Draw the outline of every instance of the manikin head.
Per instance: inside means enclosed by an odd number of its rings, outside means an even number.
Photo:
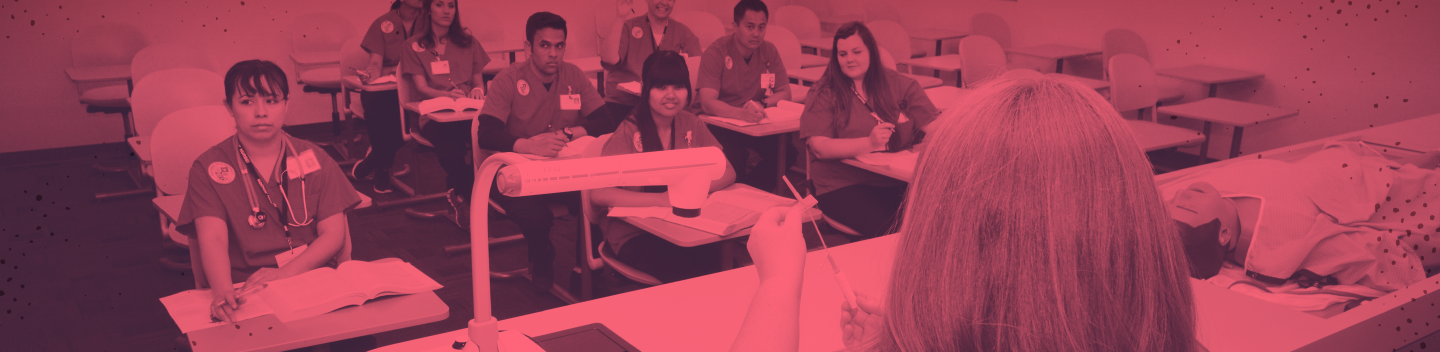
[[[1240,223],[1237,209],[1233,200],[1222,196],[1214,186],[1205,182],[1197,182],[1177,192],[1167,203],[1168,209],[1180,231],[1191,266],[1193,276],[1200,279],[1205,279],[1217,274],[1227,254],[1234,250],[1240,233]]]

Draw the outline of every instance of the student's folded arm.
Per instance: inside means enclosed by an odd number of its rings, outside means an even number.
[[[598,206],[611,206],[634,207],[656,206],[663,207],[671,206],[668,198],[668,194],[664,193],[652,193],[632,191],[617,187],[604,188],[594,189],[591,194],[591,199],[592,203]]]
[[[496,117],[487,114],[483,114],[478,117],[477,136],[477,144],[480,148],[500,152],[515,152],[517,143],[521,139],[512,135],[506,130],[506,124]]]
[[[851,158],[874,151],[875,147],[871,145],[869,137],[853,138],[831,138],[823,136],[813,136],[808,138],[807,143],[817,159],[822,159],[827,160]]]
[[[344,243],[348,225],[345,213],[340,212],[319,221],[317,225],[318,237],[309,244],[307,248],[281,269],[287,272],[287,277],[304,273],[317,268],[325,264],[331,259],[336,257]]]

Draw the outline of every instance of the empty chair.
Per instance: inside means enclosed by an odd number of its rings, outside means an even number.
[[[1138,110],[1142,119],[1146,119],[1148,110],[1148,121],[1127,120],[1135,131],[1136,137],[1145,151],[1149,151],[1191,144],[1201,140],[1199,132],[1174,126],[1158,124],[1156,120],[1156,77],[1152,67],[1143,58],[1130,54],[1120,54],[1110,59],[1106,64],[1112,72],[1110,92],[1110,101],[1118,112]]]
[[[76,72],[105,67],[129,66],[135,55],[147,44],[144,36],[135,26],[119,23],[110,23],[85,28],[71,43],[73,66]],[[71,76],[76,80],[80,95],[80,102],[87,105],[87,112],[121,113],[126,138],[133,136],[133,126],[129,118],[128,99],[133,80],[120,79],[105,81],[89,81],[88,77]]]
[[[179,68],[154,72],[137,81],[135,88],[130,100],[137,135],[126,140],[141,163],[141,172],[148,175],[153,173],[149,166],[153,160],[151,142],[152,131],[163,118],[173,112],[196,106],[213,105],[223,101],[225,97],[221,76],[211,71],[193,68]]]
[[[672,14],[671,18],[687,25],[698,38],[702,48],[707,48],[718,38],[726,34],[725,23],[730,21],[723,22],[714,15],[706,12],[691,11]]]
[[[960,80],[964,87],[972,87],[982,81],[999,76],[1007,70],[1006,56],[1002,48],[995,40],[983,35],[970,35],[960,41],[960,57],[962,70],[960,74]]]
[[[971,17],[970,35],[979,35],[989,37],[998,44],[1002,49],[1011,47],[1011,37],[1010,28],[1003,18],[992,13],[977,13]]]
[[[1133,31],[1118,28],[1107,31],[1103,36],[1101,46],[1104,61],[1103,74],[1108,80],[1109,74],[1108,64],[1113,56],[1121,54],[1133,54],[1149,62],[1148,48],[1143,39]],[[1183,92],[1179,87],[1179,82],[1172,80],[1162,80],[1157,81],[1157,100],[1161,103],[1168,103],[1180,100],[1184,96]]]
[[[331,98],[333,133],[337,140],[341,132],[340,119],[341,106],[337,95],[341,92],[340,50],[342,45],[357,34],[356,28],[346,17],[333,13],[313,13],[300,16],[291,27],[291,36],[293,47],[291,57],[294,64],[295,82],[303,86],[301,91],[329,94]],[[334,148],[348,159],[348,148],[338,147]]]
[[[148,46],[138,52],[131,63],[131,80],[137,84],[145,77],[154,72],[168,69],[191,68],[216,72],[215,67],[209,56],[192,45],[187,45],[176,43],[162,43]],[[152,123],[145,131],[148,136],[149,129],[154,127]]]
[[[803,6],[789,5],[772,10],[774,15],[770,23],[773,26],[778,26],[783,27],[791,31],[800,40],[804,40],[823,37],[821,32],[819,19],[814,11]]]
[[[783,27],[771,27],[767,29],[765,40],[771,42],[776,48],[779,53],[787,71],[794,71],[802,68],[802,55],[798,39],[787,29]]]
[[[203,287],[208,283],[199,267],[199,246],[188,237],[176,231],[174,221],[178,218],[188,184],[188,179],[192,165],[198,156],[236,133],[234,121],[223,105],[205,105],[192,107],[176,111],[165,116],[154,129],[155,157],[154,166],[156,198],[151,201],[160,210],[159,227],[164,238],[189,248],[192,267],[197,287]],[[220,100],[211,103],[218,104]]]
[[[898,23],[886,20],[865,23],[875,38],[877,45],[888,50],[894,55],[904,55],[897,58],[903,60],[912,58],[925,56],[927,52],[922,48],[915,48],[912,44],[908,31]]]
[[[898,24],[902,22],[900,13],[897,8],[887,0],[870,0],[863,5],[864,11],[864,21],[868,23],[878,21],[890,21]]]

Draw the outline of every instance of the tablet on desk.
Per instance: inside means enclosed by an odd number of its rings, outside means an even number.
[[[532,339],[547,352],[636,352],[640,351],[602,324],[597,323],[581,326],[540,336]]]

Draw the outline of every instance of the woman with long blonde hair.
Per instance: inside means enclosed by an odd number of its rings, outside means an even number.
[[[927,148],[921,154],[905,205],[905,214],[893,266],[885,302],[860,299],[860,310],[842,306],[841,321],[845,343],[853,351],[1187,351],[1200,349],[1194,334],[1195,319],[1186,263],[1176,229],[1155,187],[1151,167],[1128,126],[1105,100],[1090,89],[1069,80],[1041,77],[1004,77],[975,91],[935,123]],[[804,241],[799,239],[799,221],[786,218],[782,209],[771,209],[757,223],[749,245],[762,281],[733,350],[793,350],[798,348],[798,311],[804,256]]]

